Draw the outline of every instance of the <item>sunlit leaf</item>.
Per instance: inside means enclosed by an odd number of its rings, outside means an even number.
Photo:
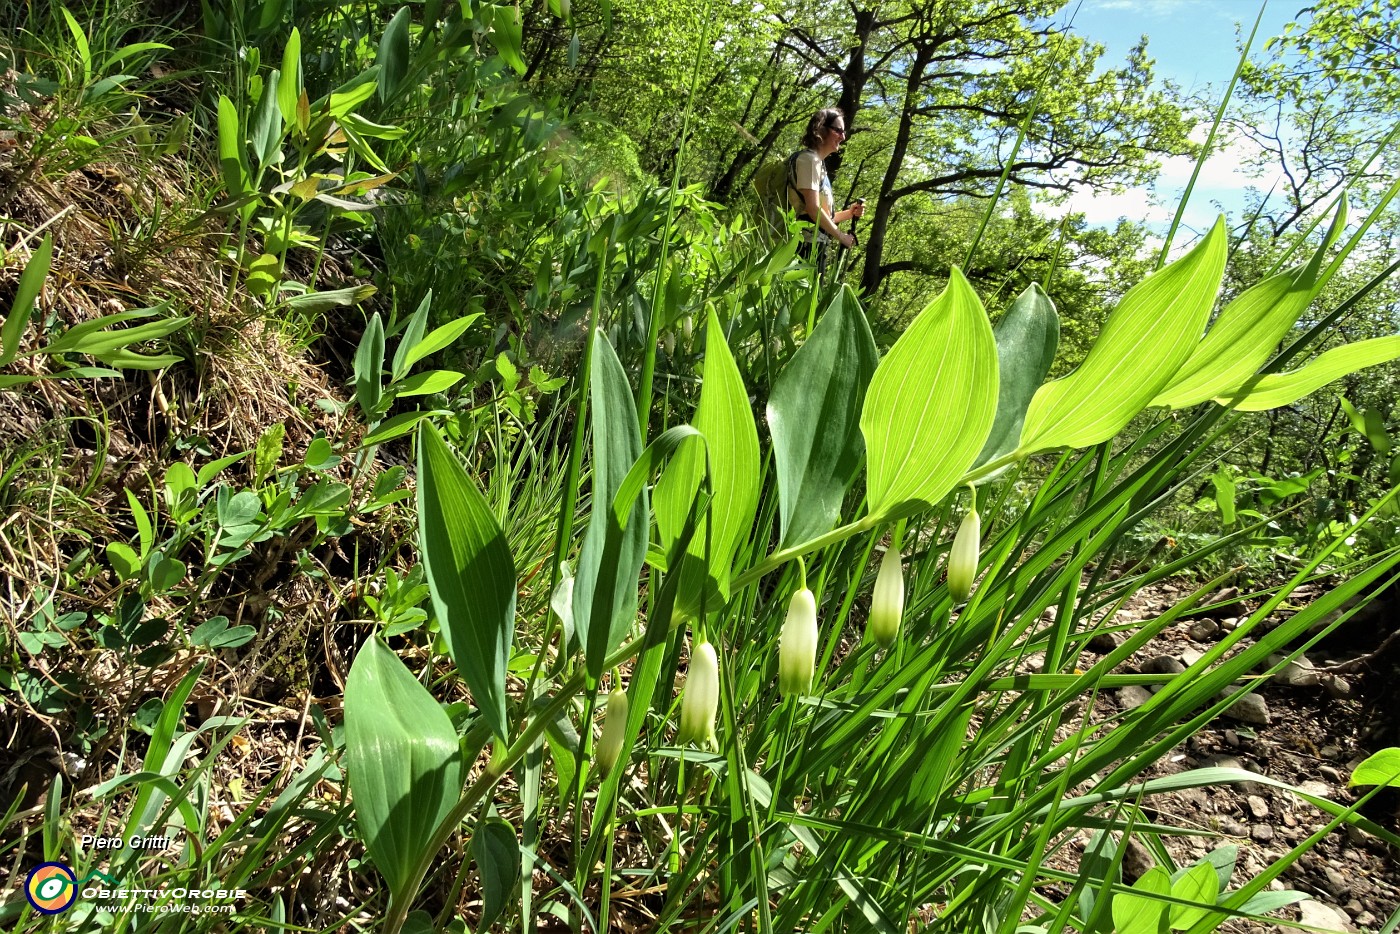
[[[1060,323],[1054,304],[1038,285],[1034,283],[1021,293],[993,330],[997,349],[999,383],[996,415],[984,447],[974,462],[974,467],[1016,450],[1027,408],[1052,366],[1058,345]]]
[[[457,800],[462,787],[463,771],[457,734],[442,707],[413,676],[394,653],[372,636],[364,643],[351,668],[344,691],[346,764],[357,826],[370,855],[396,900],[405,897],[426,843]]]
[[[911,507],[939,502],[952,488],[984,446],[996,412],[998,393],[998,364],[994,335],[982,305],[962,273],[955,268],[944,291],[917,316],[882,360],[871,382],[860,420],[867,448],[869,509],[872,516],[885,516]]]
[[[1233,393],[1220,395],[1215,401],[1224,406],[1244,411],[1261,411],[1288,405],[1312,393],[1328,383],[1365,368],[1400,358],[1400,334],[1347,344],[1327,350],[1298,370],[1256,377]]]
[[[1027,453],[1058,447],[1086,447],[1114,437],[1173,379],[1202,337],[1223,274],[1227,239],[1222,217],[1203,240],[1184,257],[1152,275],[1128,291],[1108,319],[1083,363],[1070,375],[1042,386],[1030,403],[1023,429],[1020,450]]]
[[[483,495],[445,444],[434,424],[428,423],[420,430],[417,507],[422,558],[435,610],[448,651],[487,723],[498,737],[506,738],[505,677],[514,630],[516,579],[514,563],[503,532]]]

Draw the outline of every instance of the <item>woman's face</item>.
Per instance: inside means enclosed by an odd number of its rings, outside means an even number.
[[[846,130],[843,118],[837,117],[833,123],[826,128],[824,135],[824,140],[829,151],[834,152],[838,150],[842,142],[846,137]]]

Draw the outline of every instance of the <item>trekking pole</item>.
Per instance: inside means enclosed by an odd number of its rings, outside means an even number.
[[[842,244],[834,273],[833,285],[839,284],[845,271],[846,260],[850,251]],[[851,234],[854,241],[859,218],[853,218],[851,224]],[[851,203],[864,205],[866,200],[862,198]],[[858,247],[858,241],[852,245]]]

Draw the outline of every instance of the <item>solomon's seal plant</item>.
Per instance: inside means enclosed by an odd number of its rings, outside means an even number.
[[[711,643],[704,641],[695,647],[690,657],[689,668],[683,689],[678,742],[707,746],[715,743],[715,722],[719,698],[719,676],[717,656]]]
[[[803,587],[793,595],[779,639],[779,689],[784,697],[803,696],[811,693],[819,635],[815,597],[810,589]]]
[[[867,631],[872,639],[883,649],[889,649],[897,638],[902,618],[905,594],[901,555],[896,545],[892,541],[881,562],[874,588]]]

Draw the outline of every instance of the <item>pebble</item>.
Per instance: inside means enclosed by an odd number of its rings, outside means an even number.
[[[1269,810],[1268,805],[1264,798],[1258,795],[1247,795],[1246,802],[1249,813],[1256,819],[1263,819],[1269,816]]]
[[[1188,668],[1204,657],[1204,653],[1194,648],[1187,647],[1182,649],[1178,656],[1183,663]]]
[[[1239,621],[1239,617],[1226,617],[1219,620],[1219,624],[1222,629],[1227,632],[1232,632],[1238,627]]]
[[[1319,772],[1323,779],[1334,784],[1339,784],[1343,783],[1343,777],[1340,771],[1336,767],[1325,765],[1320,767]]]
[[[1223,734],[1225,742],[1232,747],[1238,747],[1240,744],[1240,740],[1238,734],[1235,730],[1226,728]]]
[[[1347,893],[1350,888],[1348,881],[1344,875],[1336,869],[1329,866],[1324,869],[1326,881],[1323,887],[1327,892],[1335,897],[1339,897]]]
[[[1129,685],[1117,690],[1116,695],[1119,706],[1124,709],[1133,709],[1146,703],[1152,696],[1152,692],[1140,685]]]
[[[1191,625],[1188,634],[1191,639],[1198,642],[1210,641],[1221,632],[1220,624],[1211,619],[1201,619]]]
[[[1161,655],[1149,659],[1143,666],[1145,672],[1171,675],[1180,674],[1186,670],[1186,666],[1177,658],[1167,655]]]
[[[1269,824],[1257,824],[1250,828],[1250,837],[1257,842],[1264,843],[1271,841],[1274,836],[1274,830]]]
[[[1315,666],[1304,656],[1300,656],[1289,663],[1273,675],[1272,680],[1285,686],[1301,688],[1318,686],[1322,680],[1321,675],[1315,670]],[[1283,655],[1272,655],[1269,659],[1270,667],[1282,661]]]
[[[1237,837],[1243,837],[1247,832],[1247,828],[1242,824],[1237,821],[1228,818],[1220,820],[1219,825],[1220,832],[1227,835]]]
[[[1226,715],[1242,722],[1255,725],[1266,726],[1270,723],[1270,713],[1266,702],[1263,697],[1256,694],[1246,694],[1225,711]]]
[[[1343,918],[1337,909],[1318,901],[1310,899],[1299,903],[1300,923],[1318,930],[1332,932],[1348,932],[1347,920]]]
[[[1326,798],[1331,796],[1332,792],[1331,786],[1324,782],[1313,780],[1303,781],[1298,787],[1298,790],[1305,794]]]
[[[1111,654],[1121,643],[1121,637],[1111,632],[1097,632],[1088,640],[1087,645],[1088,650],[1100,654]]]
[[[1330,760],[1336,760],[1341,758],[1342,750],[1338,746],[1329,744],[1321,747],[1320,752],[1321,757]]]
[[[1347,699],[1353,696],[1354,690],[1349,682],[1344,678],[1333,676],[1323,684],[1328,695],[1336,699]]]

